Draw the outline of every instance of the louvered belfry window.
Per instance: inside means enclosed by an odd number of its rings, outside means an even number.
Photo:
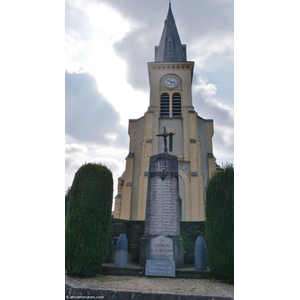
[[[161,114],[161,118],[169,118],[169,94],[167,93],[163,93],[161,96],[161,109],[160,107]]]
[[[172,110],[173,118],[180,118],[181,116],[181,95],[178,93],[174,93],[172,99]]]

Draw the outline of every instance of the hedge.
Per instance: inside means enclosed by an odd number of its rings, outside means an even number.
[[[111,172],[105,165],[93,163],[89,163],[80,167],[76,173],[71,188],[66,220],[65,239],[65,262],[67,275],[73,276],[84,277],[93,276],[101,272],[102,264],[105,258],[108,246],[108,242],[110,231],[111,212],[113,191],[113,181]]]
[[[234,170],[232,166],[227,166],[225,169],[215,172],[208,182],[206,190],[206,222],[205,226],[206,230],[206,242],[208,257],[208,263],[212,272],[219,278],[225,279],[234,282]]]

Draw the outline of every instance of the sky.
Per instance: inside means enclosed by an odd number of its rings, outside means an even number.
[[[129,0],[117,0],[113,1],[103,0],[66,0],[65,17],[65,167],[65,189],[71,186],[76,170],[86,162],[102,162],[113,171],[115,195],[117,194],[117,180],[125,169],[125,158],[129,152],[128,120],[143,116],[149,105],[149,85],[147,63],[154,60],[154,49],[159,43],[168,10],[169,2],[162,0],[145,1]],[[192,0],[183,1],[172,0],[172,9],[182,44],[187,44],[187,60],[195,62],[192,92],[194,108],[203,119],[214,119],[213,151],[219,165],[227,162],[234,163],[234,15],[232,0],[204,0],[200,1]]]

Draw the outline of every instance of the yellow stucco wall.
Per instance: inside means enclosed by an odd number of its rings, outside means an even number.
[[[179,162],[185,165],[185,170],[179,170],[179,174],[184,184],[184,215],[183,219],[187,221],[205,221],[203,189],[203,177],[201,173],[200,144],[198,132],[197,115],[192,105],[192,85],[194,62],[162,63],[154,62],[148,64],[150,91],[149,107],[144,116],[144,136],[138,140],[142,140],[141,146],[135,144],[136,137],[135,122],[129,122],[129,133],[130,139],[129,154],[126,160],[126,166],[124,183],[119,196],[115,198],[115,216],[124,219],[131,219],[132,189],[138,189],[138,195],[137,220],[144,220],[145,216],[147,192],[149,164],[150,156],[158,154],[158,148],[159,142],[156,136],[159,132],[160,116],[160,102],[161,94],[165,92],[169,93],[170,97],[170,120],[172,120],[172,108],[171,99],[174,92],[180,93],[181,97],[181,112],[182,132],[183,155],[179,158]],[[134,151],[135,147],[142,147],[141,167],[138,176],[138,182],[132,182],[133,178],[137,178],[137,174],[133,177],[135,156]],[[178,87],[174,89],[168,89],[161,84],[166,75],[175,76],[179,79],[180,83]],[[213,122],[208,120],[206,128],[206,140],[208,152],[213,153],[212,143],[213,131]],[[207,163],[209,177],[215,169],[215,157],[208,157]],[[175,133],[176,138],[176,129],[170,125],[167,129]]]

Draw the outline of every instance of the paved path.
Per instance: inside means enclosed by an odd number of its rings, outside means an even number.
[[[77,299],[72,297],[72,295],[87,296],[79,299],[120,299],[124,300],[135,299],[140,299],[147,300],[154,299],[159,300],[163,299],[174,300],[190,300],[194,299],[201,300],[229,300],[234,299],[234,285],[220,281],[212,280],[177,278],[152,277],[140,276],[120,276],[100,275],[93,278],[70,278],[66,276],[66,299]],[[99,298],[87,298],[93,296]]]

